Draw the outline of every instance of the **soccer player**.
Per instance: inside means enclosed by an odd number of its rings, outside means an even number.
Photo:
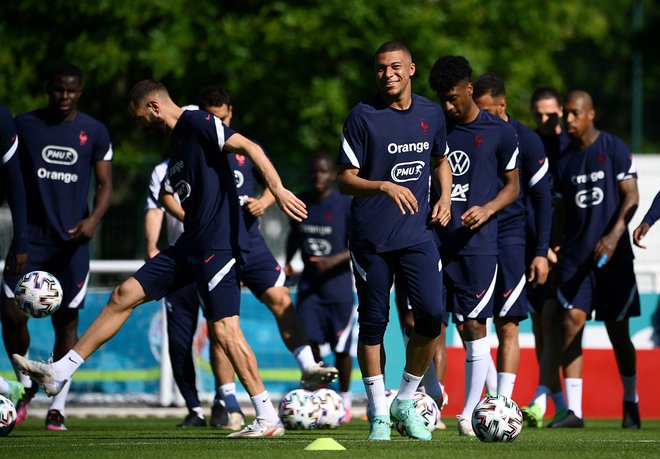
[[[304,266],[298,285],[296,312],[312,344],[315,359],[321,361],[320,344],[329,343],[335,355],[335,365],[338,370],[339,387],[346,411],[345,423],[350,421],[352,402],[350,387],[352,364],[351,349],[355,318],[352,275],[350,265],[350,254],[347,246],[348,238],[350,207],[351,199],[332,188],[338,174],[332,157],[323,151],[313,156],[310,162],[310,188],[297,196],[307,205],[308,216],[304,223],[292,221],[286,247],[285,273],[290,277],[295,273],[290,263],[294,255],[300,250]]]
[[[184,111],[173,102],[164,84],[151,80],[143,80],[134,86],[130,93],[129,109],[139,124],[165,133],[171,131],[171,152],[167,175],[172,191],[176,191],[185,212],[184,231],[174,245],[159,253],[113,291],[109,301],[72,350],[56,362],[47,364],[28,360],[19,355],[12,356],[20,369],[29,374],[51,395],[57,394],[83,362],[116,333],[137,306],[151,299],[159,299],[181,286],[194,282],[207,319],[213,322],[211,339],[218,341],[228,355],[240,379],[250,396],[256,413],[255,422],[239,432],[232,433],[229,437],[267,437],[284,435],[284,430],[259,374],[255,357],[239,327],[240,273],[238,268],[247,248],[248,239],[226,150],[245,155],[252,159],[282,210],[291,218],[301,219],[306,216],[304,204],[282,185],[278,174],[259,146],[229,128],[211,114],[203,111]]]
[[[435,61],[428,80],[448,119],[447,130],[448,158],[453,176],[451,218],[448,228],[438,228],[448,309],[452,310],[460,334],[466,349],[465,371],[466,375],[465,403],[462,411],[457,417],[459,435],[475,436],[471,424],[472,411],[480,399],[491,359],[485,320],[493,315],[493,299],[498,270],[497,221],[496,214],[516,200],[519,192],[519,180],[517,163],[518,143],[513,126],[479,108],[473,101],[472,68],[463,56],[445,56]]]
[[[371,414],[369,440],[390,440],[391,430],[390,413],[395,421],[401,421],[412,438],[429,441],[432,436],[413,407],[413,396],[433,356],[444,312],[440,288],[442,284],[440,259],[431,224],[448,225],[449,216],[451,176],[445,155],[446,149],[445,119],[441,109],[431,101],[412,93],[411,80],[416,68],[409,50],[402,42],[390,41],[380,45],[374,56],[375,72],[378,93],[355,106],[344,123],[339,159],[338,185],[341,193],[352,195],[349,245],[358,297],[358,317],[359,323],[358,358]],[[383,339],[388,320],[390,289],[395,275],[401,277],[409,291],[415,326],[406,349],[406,362],[399,390],[389,413],[386,405],[384,376],[385,354]],[[431,173],[441,197],[431,210],[429,203],[429,177]]]
[[[640,314],[640,304],[633,267],[633,253],[627,226],[638,205],[637,177],[630,151],[620,138],[596,128],[594,124],[595,111],[591,97],[586,91],[573,91],[568,94],[564,108],[566,130],[572,141],[561,157],[557,166],[559,190],[563,196],[566,209],[565,238],[560,247],[559,255],[557,296],[563,308],[562,315],[563,334],[562,363],[569,411],[564,418],[551,423],[548,427],[583,427],[582,400],[582,367],[583,363],[581,339],[587,318],[595,311],[595,320],[604,321],[614,351],[623,386],[623,428],[639,428],[641,423],[638,408],[636,353],[629,332],[629,318]]]
[[[519,321],[526,319],[528,313],[525,295],[525,283],[530,282],[529,289],[546,283],[549,270],[547,256],[549,247],[552,213],[551,195],[547,172],[548,163],[541,140],[533,131],[511,117],[507,112],[506,90],[503,79],[490,71],[475,79],[473,98],[478,107],[508,122],[515,128],[519,146],[520,192],[516,201],[497,214],[498,230],[498,275],[494,300],[494,323],[499,342],[497,354],[497,371],[491,362],[489,370],[489,379],[492,373],[496,380],[495,393],[511,399],[520,357],[519,334]],[[493,391],[489,386],[487,377],[487,392]]]
[[[269,309],[274,315],[284,343],[294,356],[302,372],[301,384],[304,388],[313,390],[322,384],[328,383],[337,377],[337,369],[316,361],[305,332],[294,310],[288,287],[284,286],[285,274],[267,246],[259,228],[258,219],[275,200],[271,192],[266,187],[261,197],[256,197],[256,183],[263,183],[262,177],[249,157],[229,152],[228,157],[235,181],[242,213],[249,236],[248,247],[250,252],[246,263],[241,266],[241,280]],[[171,345],[173,371],[186,388],[188,399],[196,401],[195,418],[191,409],[189,421],[201,426],[199,399],[196,394],[194,372],[189,371],[192,366],[191,346],[197,321],[197,306],[182,301],[183,306],[172,308]],[[212,409],[211,425],[239,431],[245,420],[237,400],[233,366],[220,345],[211,344],[211,366],[215,375],[217,388]],[[209,86],[200,90],[198,103],[201,109],[217,116],[226,126],[230,127],[233,115],[233,106],[228,92],[219,86]],[[182,219],[185,213],[175,199],[173,194],[165,192],[161,196],[168,211]]]
[[[657,193],[653,201],[651,206],[638,226],[633,233],[633,240],[636,246],[644,249],[647,247],[641,243],[642,240],[657,220],[660,219],[660,192]]]
[[[1,314],[5,347],[9,354],[27,355],[30,341],[26,316],[16,307],[13,291],[23,273],[38,270],[50,272],[57,277],[63,288],[63,304],[52,316],[55,339],[53,354],[56,359],[62,358],[76,345],[79,310],[83,307],[89,276],[90,240],[109,206],[112,189],[111,163],[113,152],[107,129],[101,122],[76,109],[82,93],[83,74],[77,66],[66,63],[57,66],[51,71],[46,88],[49,98],[46,108],[19,115],[16,119],[16,127],[20,141],[18,153],[25,183],[28,226],[28,259],[22,273],[6,274],[3,281]],[[64,419],[66,398],[71,383],[70,378],[51,402],[45,423],[47,430],[66,430]],[[39,387],[17,371],[17,375],[26,388],[26,395],[18,406],[19,418],[25,418],[28,403]],[[88,197],[92,171],[96,180],[94,202],[91,213],[88,208]]]

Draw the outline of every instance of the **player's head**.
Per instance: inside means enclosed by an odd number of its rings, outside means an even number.
[[[506,120],[509,118],[506,115],[506,94],[504,80],[493,72],[487,72],[477,77],[473,82],[473,98],[478,107],[489,112],[494,115]]]
[[[473,89],[471,81],[472,69],[467,59],[461,56],[444,56],[437,60],[434,64],[429,76],[429,83],[431,88],[435,93],[446,115],[455,121],[460,122],[464,121],[470,112],[474,103],[472,99]]]
[[[229,93],[223,88],[216,85],[203,87],[198,94],[198,104],[202,110],[212,113],[222,121],[225,125],[230,126],[233,113],[233,107]]]
[[[140,126],[149,130],[165,134],[168,130],[168,126],[164,117],[164,109],[172,102],[167,89],[162,83],[154,80],[142,80],[133,87],[129,94],[129,110]]]
[[[544,136],[558,135],[561,131],[561,126],[560,119],[563,115],[562,97],[556,89],[552,87],[540,87],[533,92],[531,99],[531,111],[540,134]]]
[[[578,139],[584,137],[587,132],[594,127],[595,112],[592,99],[588,92],[581,90],[575,90],[568,93],[564,108],[565,115],[564,120],[567,134],[574,139]]]
[[[75,115],[78,102],[82,93],[82,82],[83,78],[81,69],[73,64],[67,62],[55,65],[50,71],[46,89],[49,96],[48,108],[59,117],[66,118]]]
[[[411,78],[415,72],[415,65],[412,61],[412,56],[410,51],[404,43],[397,41],[389,41],[382,44],[376,51],[374,57],[375,71],[378,88],[382,98],[387,102],[391,104],[411,96]]]
[[[317,194],[322,195],[330,190],[337,177],[335,163],[333,157],[328,153],[323,151],[319,151],[311,157],[309,170],[310,174],[310,183],[313,189]]]

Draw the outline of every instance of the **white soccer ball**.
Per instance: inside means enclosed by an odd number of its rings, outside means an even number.
[[[52,315],[60,306],[63,296],[63,292],[60,284],[57,278],[48,272],[42,271],[33,271],[26,274],[21,278],[16,287],[14,293],[16,302],[21,311],[29,317],[38,318],[43,318]]]
[[[318,425],[322,410],[319,400],[314,393],[303,389],[296,389],[287,393],[282,399],[279,404],[279,414],[282,421],[286,428],[297,430],[306,430],[318,427]]]
[[[315,395],[319,401],[321,409],[321,414],[318,423],[318,428],[327,428],[332,429],[337,427],[344,423],[346,411],[342,397],[334,390],[326,388],[315,390]]]
[[[10,434],[14,427],[16,422],[17,416],[16,410],[13,404],[10,400],[5,397],[0,395],[0,436],[6,436]]]
[[[432,432],[436,427],[440,418],[440,410],[434,400],[427,394],[417,391],[413,397],[413,404],[418,414],[430,432]],[[408,435],[404,425],[400,422],[395,422],[394,426],[401,435],[406,436]]]
[[[513,400],[501,395],[496,396],[487,396],[478,403],[473,411],[471,423],[476,436],[483,442],[509,442],[515,440],[522,430],[523,424],[523,416],[517,404]]]

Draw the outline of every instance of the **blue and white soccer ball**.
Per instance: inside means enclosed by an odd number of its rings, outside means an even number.
[[[432,432],[436,427],[440,418],[440,410],[435,401],[428,395],[419,391],[413,395],[413,404],[418,414],[430,432]],[[394,426],[401,435],[406,436],[408,435],[404,425],[400,422],[395,422]]]
[[[321,414],[318,423],[318,427],[331,429],[336,428],[343,424],[346,416],[346,411],[343,399],[336,391],[326,388],[322,388],[314,392],[319,401],[321,409]]]
[[[300,430],[305,430],[317,428],[322,411],[319,400],[313,392],[302,389],[296,389],[287,393],[282,399],[279,404],[279,415],[284,425],[287,429]]]
[[[33,271],[26,274],[21,278],[16,287],[14,293],[16,302],[21,311],[29,317],[38,318],[42,318],[50,316],[59,308],[62,301],[63,293],[60,283],[56,277],[49,273],[44,271]]]
[[[13,404],[10,400],[5,397],[0,395],[0,436],[6,436],[10,434],[14,427],[16,422],[17,416],[16,410]]]
[[[476,436],[483,442],[509,442],[515,440],[522,430],[523,424],[523,416],[517,404],[513,400],[501,395],[496,396],[487,396],[478,403],[473,411],[471,423]]]

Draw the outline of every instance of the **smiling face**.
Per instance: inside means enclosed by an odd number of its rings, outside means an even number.
[[[382,98],[391,105],[399,101],[405,101],[411,97],[411,78],[415,72],[415,66],[409,54],[402,50],[398,50],[380,53],[375,56],[375,69],[378,88]]]
[[[71,118],[75,115],[78,102],[82,93],[82,89],[80,80],[78,76],[59,75],[55,75],[50,83],[48,84],[47,91],[49,98],[48,108],[54,113],[63,118]]]

